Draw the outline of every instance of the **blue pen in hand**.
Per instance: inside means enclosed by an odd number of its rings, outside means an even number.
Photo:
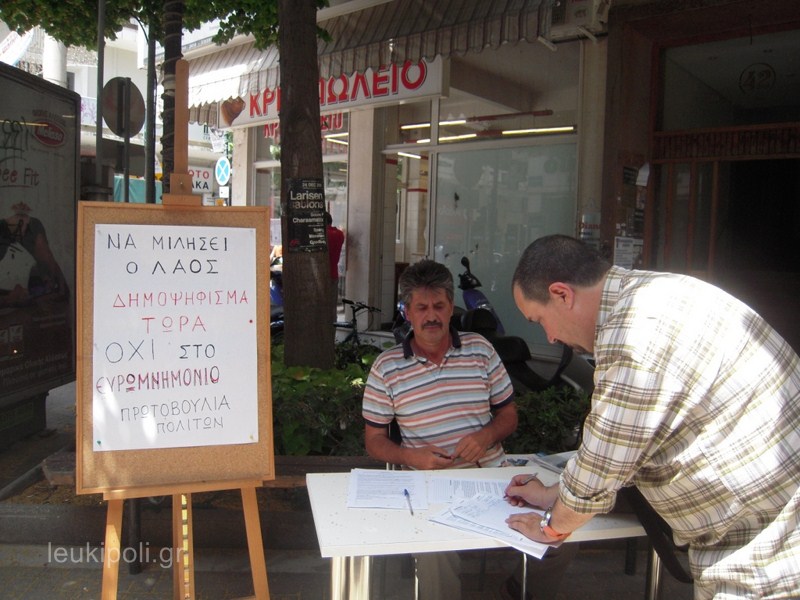
[[[405,489],[404,488],[403,493],[406,499],[410,513],[413,517],[414,513],[412,506],[409,490]]]

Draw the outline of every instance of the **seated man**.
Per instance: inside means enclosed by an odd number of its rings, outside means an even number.
[[[452,275],[446,266],[430,260],[423,260],[407,268],[398,280],[399,293],[412,329],[401,344],[381,354],[374,363],[366,385],[363,401],[366,449],[369,455],[379,460],[413,469],[436,469],[482,467],[496,467],[504,464],[505,456],[501,442],[515,431],[517,416],[510,379],[492,345],[478,334],[453,330],[449,326],[454,307],[454,288]],[[422,600],[460,598],[460,567],[457,552],[417,554],[417,573]],[[400,445],[390,438],[389,427],[394,419],[398,424],[402,440]]]

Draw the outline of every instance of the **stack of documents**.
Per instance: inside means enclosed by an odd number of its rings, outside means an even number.
[[[506,520],[511,514],[528,513],[536,513],[540,518],[542,511],[527,507],[515,507],[508,503],[506,499],[500,496],[484,493],[480,493],[470,498],[457,501],[440,513],[430,517],[431,521],[464,530],[486,535],[503,542],[514,548],[537,558],[542,558],[549,546],[531,540],[508,526]]]
[[[530,508],[511,506],[504,497],[504,492],[509,480],[458,478],[438,472],[434,475],[421,471],[401,471],[366,469],[353,469],[350,475],[347,506],[351,508],[371,508],[404,509],[411,512],[428,510],[429,504],[445,505],[445,508],[428,517],[430,521],[463,530],[489,536],[534,557],[541,558],[549,546],[535,542],[507,526],[506,520],[511,514],[524,513],[534,513],[541,515],[541,511]]]

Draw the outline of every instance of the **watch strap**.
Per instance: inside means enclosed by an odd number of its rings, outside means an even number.
[[[550,523],[552,516],[552,505],[545,512],[540,523],[540,528],[543,533],[550,538],[561,540],[568,538],[571,533],[560,533],[551,527]]]

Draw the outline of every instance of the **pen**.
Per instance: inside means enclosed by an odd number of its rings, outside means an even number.
[[[526,485],[538,476],[538,472],[535,472],[535,473],[529,476],[523,480],[523,481],[518,484],[518,488]],[[508,494],[504,494],[504,498],[509,498]]]
[[[403,492],[407,502],[410,513],[413,517],[414,513],[414,512],[412,507],[410,495],[409,491],[406,489],[404,489]]]

